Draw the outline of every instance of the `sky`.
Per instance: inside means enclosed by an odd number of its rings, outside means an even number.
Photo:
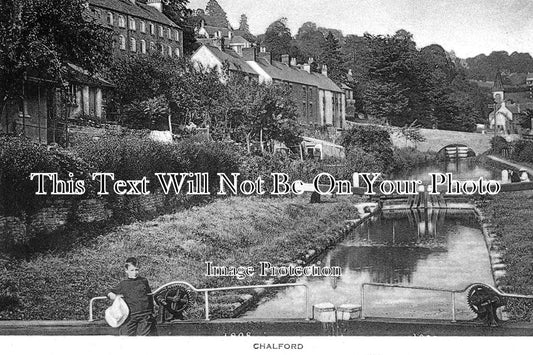
[[[373,34],[393,34],[400,29],[404,29],[413,34],[419,48],[435,43],[440,45],[447,51],[453,50],[459,58],[472,57],[483,53],[487,55],[496,50],[504,50],[508,52],[528,52],[533,55],[533,1],[529,0],[216,0],[228,14],[228,19],[234,27],[238,27],[240,14],[246,14],[251,32],[257,34],[264,33],[269,24],[282,17],[286,17],[293,36],[304,22],[311,21],[322,27],[339,29],[346,35],[350,34],[361,35],[366,32]],[[189,0],[188,8],[195,9],[200,8],[205,9],[208,0]]]

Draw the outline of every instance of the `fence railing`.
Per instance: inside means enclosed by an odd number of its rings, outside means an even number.
[[[151,295],[155,295],[163,289],[173,285],[183,285],[188,287],[195,292],[204,294],[205,300],[205,319],[208,320],[210,319],[209,293],[212,292],[237,290],[252,289],[257,289],[299,287],[305,287],[305,319],[310,320],[309,307],[309,292],[307,284],[295,283],[276,284],[262,285],[240,286],[198,289],[186,282],[182,281],[175,281],[163,285],[151,293]],[[100,300],[107,300],[107,297],[103,296],[99,296],[91,299],[89,305],[89,320],[90,322],[94,321],[93,310],[94,312],[94,302]]]
[[[451,309],[452,317],[451,322],[456,322],[456,302],[455,297],[457,293],[461,293],[465,292],[471,288],[475,286],[480,285],[487,287],[497,294],[502,297],[516,298],[533,299],[533,295],[527,295],[511,294],[503,293],[496,288],[490,285],[479,283],[475,283],[469,285],[463,289],[450,289],[430,287],[413,286],[393,284],[373,283],[363,283],[361,286],[361,319],[365,319],[364,311],[365,307],[364,305],[365,295],[365,286],[385,287],[394,288],[410,289],[432,291],[450,293],[451,299]]]

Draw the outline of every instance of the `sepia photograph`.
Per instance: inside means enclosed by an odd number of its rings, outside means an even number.
[[[495,339],[529,346],[533,330],[533,63],[533,3],[528,0],[320,0],[1,0],[0,11],[0,345],[11,352],[70,353],[76,343],[82,353],[148,352],[176,347],[187,351],[307,353],[356,349],[361,355],[426,353],[425,343],[444,355],[452,337],[462,344],[500,351]],[[135,343],[126,336],[149,336]]]

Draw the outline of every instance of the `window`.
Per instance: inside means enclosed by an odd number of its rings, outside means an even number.
[[[77,99],[77,85],[75,84],[70,84],[68,90],[66,99],[68,104],[75,106],[79,105],[78,104]]]
[[[179,32],[178,30],[174,30],[174,39],[177,41],[181,40],[179,38]]]
[[[146,25],[144,21],[141,21],[140,24],[140,30],[142,33],[146,33]]]
[[[140,43],[140,47],[141,53],[146,54],[146,44],[145,40],[141,40]]]
[[[181,48],[176,48],[175,51],[175,55],[176,57],[180,57],[181,56],[180,49]]]
[[[113,13],[109,12],[107,14],[107,23],[112,26],[113,26]]]
[[[135,19],[131,18],[129,18],[129,29],[132,30],[136,30],[136,24]]]
[[[150,42],[150,51],[155,51],[156,47],[154,42]]]
[[[149,23],[150,33],[151,35],[155,35],[155,25],[153,23]]]
[[[158,46],[160,46],[159,48],[162,55],[165,55],[165,46],[161,44]]]
[[[124,28],[126,27],[125,18],[121,15],[119,15],[118,21],[118,25],[119,27]]]
[[[119,38],[120,48],[121,50],[125,50],[126,48],[126,41],[124,36],[120,35]]]
[[[132,52],[136,52],[137,48],[136,47],[136,42],[135,38],[130,38],[130,49]]]
[[[169,27],[167,30],[167,36],[170,40],[172,37],[172,29]]]
[[[20,118],[21,117],[30,117],[28,110],[27,100],[22,96],[19,98],[18,105],[18,109]]]
[[[171,58],[173,53],[172,51],[172,47],[170,46],[168,46],[168,54]]]
[[[162,26],[159,26],[159,37],[164,37],[164,30]]]

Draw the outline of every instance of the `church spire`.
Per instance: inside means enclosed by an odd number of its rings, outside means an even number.
[[[492,88],[492,92],[503,92],[504,90],[501,75],[500,71],[498,69],[496,76],[493,87]]]
[[[492,88],[493,97],[496,102],[498,104],[504,101],[504,89],[503,85],[500,71],[498,69],[495,79],[494,84]]]

